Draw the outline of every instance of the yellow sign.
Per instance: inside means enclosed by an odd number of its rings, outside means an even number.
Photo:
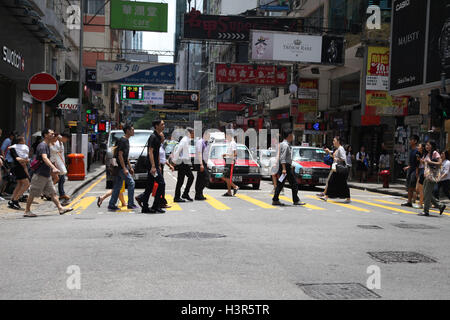
[[[367,71],[367,76],[372,76],[389,77],[389,47],[368,47]]]
[[[76,127],[77,125],[77,121],[68,121],[68,126],[71,127]]]
[[[407,111],[408,101],[408,97],[405,96],[395,97],[390,96],[387,92],[383,91],[366,91],[366,107],[372,108],[376,108],[376,115],[399,115],[397,116],[405,115]]]

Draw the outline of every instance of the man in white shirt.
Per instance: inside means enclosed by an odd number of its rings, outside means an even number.
[[[189,127],[186,130],[186,135],[180,142],[173,155],[173,159],[178,168],[178,174],[176,187],[175,191],[174,202],[180,202],[193,201],[193,199],[189,197],[189,192],[194,180],[194,176],[191,170],[191,161],[189,149],[190,149],[191,141],[194,137],[194,129]],[[185,176],[187,176],[188,180],[182,196],[180,198],[181,191],[184,181]]]
[[[208,147],[209,134],[206,130],[203,134],[203,137],[196,142],[196,156],[195,161],[196,161],[195,165],[197,172],[197,176],[195,186],[195,200],[203,201],[207,199],[203,196],[203,191],[206,186],[207,178],[207,173],[206,168],[207,168],[209,145]]]
[[[226,145],[227,147],[226,154],[222,155],[225,160],[225,170],[222,179],[227,185],[227,192],[223,196],[227,197],[231,197],[235,195],[239,189],[232,181],[232,174],[234,167],[235,161],[237,157],[237,145],[234,139],[232,130],[226,130]],[[231,192],[231,188],[233,188],[233,195]]]

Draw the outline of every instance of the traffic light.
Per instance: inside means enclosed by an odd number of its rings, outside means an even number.
[[[432,121],[432,125],[437,126],[441,126],[444,120],[450,119],[450,98],[446,96],[440,94],[440,89],[433,89],[430,94],[430,105]]]

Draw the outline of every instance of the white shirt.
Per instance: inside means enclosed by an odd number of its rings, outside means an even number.
[[[16,144],[12,146],[11,147],[11,148],[15,148],[17,154],[20,158],[28,160],[29,158],[29,147],[25,144]]]
[[[369,160],[369,156],[365,153],[367,152],[358,152],[356,156],[356,159],[357,161],[362,160],[363,157],[365,156],[367,160]]]
[[[209,150],[209,144],[207,144],[206,148],[202,152],[203,146],[203,139],[199,139],[196,143],[196,154],[200,153],[201,151],[202,155],[202,159],[204,162],[208,162],[209,156],[208,154]]]
[[[226,163],[229,164],[233,163],[234,158],[235,160],[234,153],[237,149],[237,145],[233,138],[233,140],[231,141],[227,141],[227,149],[225,159],[226,159]]]
[[[441,181],[450,180],[450,161],[446,159],[445,159],[442,164],[441,171]]]
[[[161,145],[159,150],[159,154],[160,164],[165,165],[166,163],[166,154],[164,149],[162,145]]]
[[[189,151],[191,138],[187,136],[186,136],[184,137],[183,137],[179,144],[174,153],[173,158],[176,163],[179,159],[183,160],[190,161],[190,155]],[[184,162],[187,164],[190,162]]]

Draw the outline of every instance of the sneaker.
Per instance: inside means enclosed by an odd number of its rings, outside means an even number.
[[[0,197],[0,201],[7,201],[2,197]]]
[[[14,201],[8,201],[8,207],[12,209],[18,210],[22,209],[21,208],[18,202]]]
[[[401,204],[401,206],[408,207],[412,207],[412,204],[408,202],[406,203]]]
[[[108,206],[108,211],[115,212],[119,210],[120,209],[116,206]]]
[[[418,209],[423,209],[423,205],[417,204],[413,204],[413,208]]]
[[[140,208],[136,205],[130,205],[132,206],[128,205],[127,208],[132,210]]]

